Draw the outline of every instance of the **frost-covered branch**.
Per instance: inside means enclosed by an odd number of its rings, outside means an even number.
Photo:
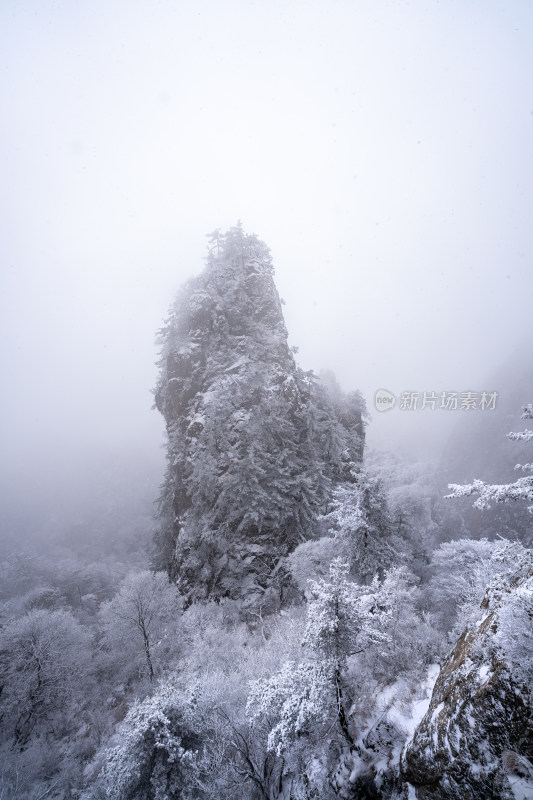
[[[533,513],[533,475],[526,475],[513,483],[505,484],[489,484],[477,479],[471,483],[463,485],[449,484],[450,494],[446,495],[446,499],[462,497],[477,494],[478,498],[473,504],[475,508],[482,509],[490,508],[493,502],[504,502],[510,500],[525,500],[531,502],[527,509]],[[533,440],[533,431],[527,429],[521,432],[512,432],[508,434],[508,438],[515,440],[529,441]],[[522,418],[533,419],[533,404],[524,405]],[[517,464],[515,468],[524,471],[529,471],[533,470],[533,464],[528,463],[523,465]]]
[[[512,432],[507,435],[509,439],[516,441],[522,440],[523,441],[529,441],[533,440],[533,431],[527,429],[523,430],[525,431],[519,432]]]
[[[478,498],[473,504],[475,508],[482,509],[490,508],[492,502],[504,502],[508,500],[526,500],[533,503],[533,475],[528,475],[511,484],[489,484],[477,479],[470,484],[465,485],[449,484],[448,487],[451,491],[445,498],[450,499],[478,494]],[[533,512],[533,504],[527,508]]]
[[[533,430],[526,429],[521,432],[512,432],[508,434],[508,438],[515,441],[529,441],[533,440]],[[533,419],[533,404],[529,404],[523,407],[523,413],[521,417],[523,419]]]

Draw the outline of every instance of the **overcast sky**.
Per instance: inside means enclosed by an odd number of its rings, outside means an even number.
[[[120,2],[113,0],[3,0],[0,6],[1,158],[1,409],[3,469],[18,479],[38,467],[51,475],[75,467],[87,452],[146,447],[153,458],[163,440],[163,422],[151,408],[156,356],[154,336],[178,287],[202,267],[206,233],[241,222],[271,247],[291,338],[303,368],[333,368],[345,389],[362,388],[371,407],[375,389],[434,391],[499,389],[483,384],[521,340],[530,339],[533,289],[533,2],[448,0],[437,2],[210,0]],[[372,423],[390,432],[402,422],[401,411]],[[426,412],[424,435],[430,444],[438,422]]]

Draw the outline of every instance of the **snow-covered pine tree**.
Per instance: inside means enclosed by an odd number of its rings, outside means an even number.
[[[352,468],[350,472],[350,479],[338,483],[332,493],[329,511],[322,519],[336,542],[338,554],[348,561],[351,575],[363,584],[370,584],[375,576],[382,578],[385,571],[403,560],[406,542],[395,534],[385,492],[381,481],[376,478],[371,478],[360,468],[356,470]]]
[[[324,509],[333,481],[338,478],[349,450],[351,460],[361,455],[363,438],[362,399],[351,403],[347,419],[340,419],[334,403],[314,375],[300,371],[288,343],[279,295],[274,284],[272,260],[267,246],[254,235],[246,235],[240,225],[224,233],[211,234],[205,271],[185,285],[176,298],[161,336],[160,377],[155,390],[155,405],[165,417],[168,434],[168,466],[160,503],[160,523],[153,566],[167,571],[190,598],[231,596],[260,602],[267,609],[282,600],[283,588],[282,563],[285,556],[312,534],[315,519]]]
[[[374,653],[380,648],[386,648],[391,638],[385,630],[392,615],[377,578],[369,588],[349,580],[349,564],[339,557],[331,563],[328,578],[310,582],[310,600],[307,606],[307,619],[302,641],[302,662],[288,661],[272,676],[251,681],[246,711],[252,723],[262,720],[269,728],[266,745],[268,750],[283,759],[284,777],[292,781],[291,798],[323,798],[335,796],[328,788],[332,772],[337,767],[339,754],[346,748],[355,749],[357,735],[350,712],[353,702],[347,674],[348,662],[359,655]],[[395,594],[388,588],[389,596]]]

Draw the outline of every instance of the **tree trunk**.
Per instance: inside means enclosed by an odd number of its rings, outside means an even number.
[[[350,746],[353,747],[355,743],[354,740],[349,731],[346,713],[343,702],[343,696],[341,684],[341,677],[339,664],[335,669],[335,682],[337,706],[337,713],[340,727],[342,732]]]
[[[148,667],[150,681],[153,682],[154,678],[154,671],[151,656],[150,646],[149,639],[144,625],[143,623],[141,630],[142,630],[146,659]]]

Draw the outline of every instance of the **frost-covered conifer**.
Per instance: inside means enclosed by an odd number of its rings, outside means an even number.
[[[277,674],[268,679],[253,682],[248,703],[248,713],[252,719],[265,714],[274,719],[268,739],[268,747],[279,755],[287,753],[305,735],[316,747],[327,731],[330,738],[335,727],[345,744],[354,745],[354,738],[349,719],[350,702],[345,679],[345,671],[348,659],[376,645],[388,643],[389,637],[385,630],[391,612],[383,602],[380,585],[376,578],[371,587],[365,587],[350,581],[348,563],[338,558],[331,564],[329,578],[311,582],[306,626],[302,639],[306,660],[298,664],[286,663]]]
[[[129,711],[117,734],[118,743],[103,753],[104,765],[101,776],[106,798],[113,800],[158,800],[169,797],[178,797],[188,800],[202,796],[198,789],[199,767],[201,756],[201,742],[194,695],[183,693],[174,681],[161,685],[153,696],[134,704]]]
[[[333,492],[330,511],[324,518],[338,543],[339,554],[348,559],[351,574],[361,582],[369,584],[377,576],[382,578],[385,571],[400,559],[402,542],[393,532],[387,501],[381,482],[376,479],[371,479],[361,470],[351,472],[351,480],[339,483]]]

